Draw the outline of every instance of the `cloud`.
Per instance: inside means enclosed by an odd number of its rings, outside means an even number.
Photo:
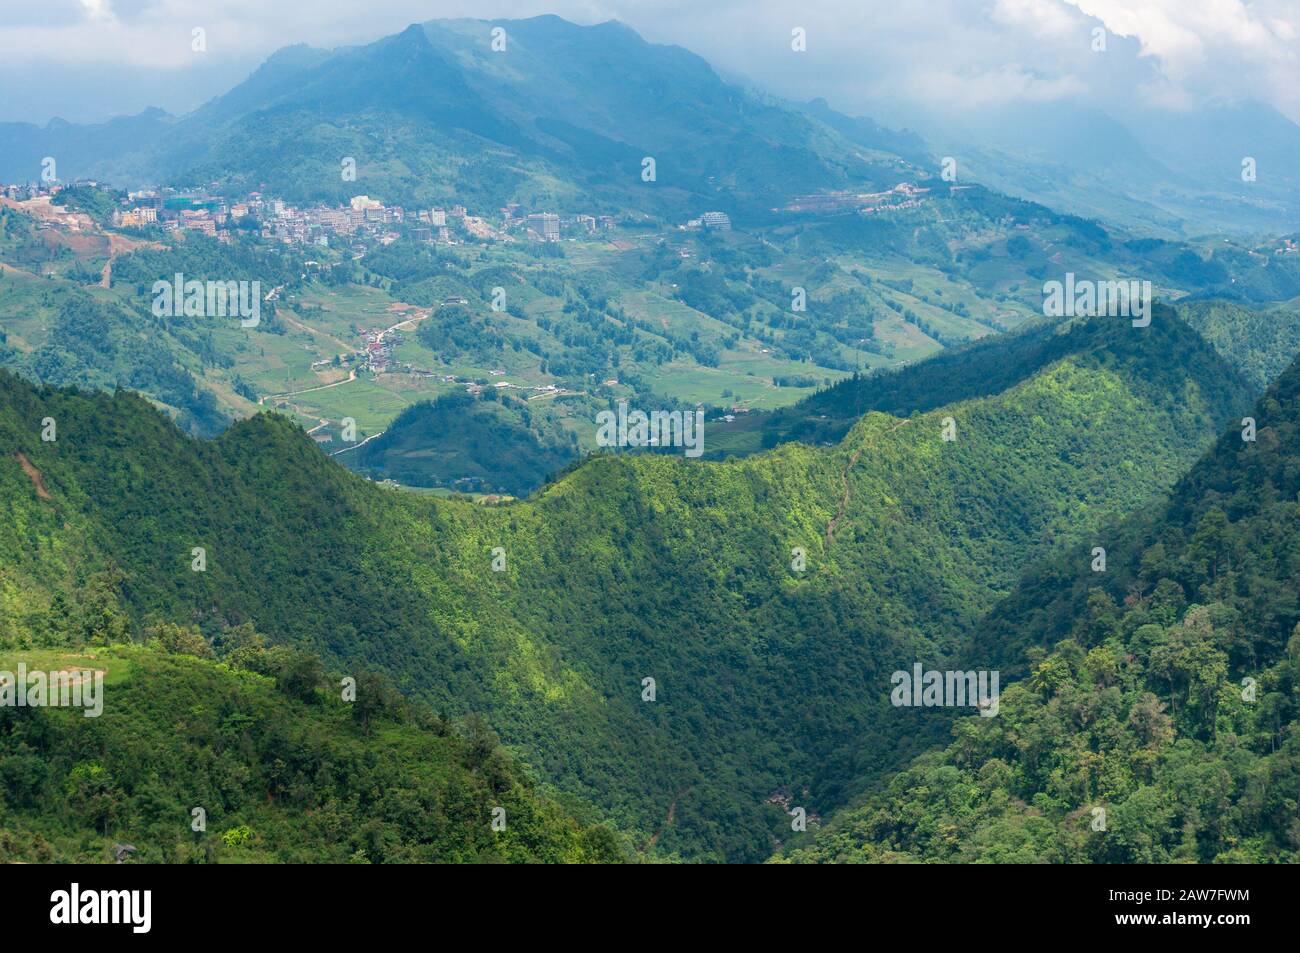
[[[1159,77],[1144,88],[1148,96],[1189,106],[1209,101],[1256,99],[1271,101],[1300,120],[1300,54],[1295,41],[1300,25],[1300,7],[1291,0],[1258,0],[1249,4],[1238,0],[1105,0],[1063,0],[1099,22],[1116,35],[1135,39],[1140,44],[1139,57],[1152,62]]]
[[[159,90],[174,103],[197,93],[183,77],[243,72],[279,47],[302,41],[323,47],[367,42],[416,22],[439,17],[521,17],[553,12],[583,24],[619,18],[652,41],[678,44],[706,57],[728,76],[743,76],[781,95],[803,98],[824,96],[841,109],[902,120],[915,110],[939,111],[1085,97],[1095,105],[1119,109],[1142,103],[1163,108],[1189,108],[1209,102],[1262,98],[1300,120],[1300,5],[1290,0],[929,0],[924,4],[884,0],[829,0],[814,4],[784,0],[506,0],[221,0],[0,0],[0,71],[76,75],[76,70],[172,72],[179,80]],[[807,29],[808,52],[794,53],[788,43],[794,26]],[[1100,25],[1109,32],[1104,55],[1092,50],[1092,30]],[[197,53],[190,46],[194,27],[207,31],[207,52]],[[29,77],[22,89],[39,88]]]
[[[946,107],[959,110],[975,107],[995,106],[999,107],[1020,103],[1041,103],[1076,97],[1086,92],[1086,86],[1080,78],[1070,75],[1050,77],[1037,76],[1016,64],[958,74],[947,72],[929,71],[914,77],[915,91],[932,102],[942,101]]]
[[[1049,38],[1055,41],[1072,40],[1081,34],[1079,16],[1068,6],[1054,0],[997,0],[991,15],[994,20],[1014,30],[1023,31],[1037,38]]]

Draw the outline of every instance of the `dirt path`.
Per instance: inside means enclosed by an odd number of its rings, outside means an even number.
[[[359,349],[330,334],[294,318],[286,313],[277,316],[296,329],[318,336],[342,348],[344,352],[360,353]]]
[[[836,515],[828,522],[825,541],[827,548],[832,544],[835,531],[844,517],[850,502],[851,494],[848,477],[851,470],[857,463],[864,451],[875,445],[874,439],[870,444],[866,444],[854,452],[841,474],[841,478],[843,490],[841,499]],[[886,431],[881,436],[889,436],[912,421],[908,418]]]
[[[670,805],[664,827],[651,836],[648,843],[647,848],[652,848],[656,845],[662,834],[667,828],[673,826],[675,819],[675,813],[677,804],[681,797],[685,795],[689,789],[679,792]]]
[[[42,474],[21,451],[15,451],[14,455],[22,468],[33,484],[38,498],[45,500],[52,500],[53,498],[44,484]]]
[[[112,265],[118,255],[125,252],[129,253],[140,248],[149,248],[160,250],[166,248],[163,244],[152,241],[133,239],[126,236],[114,233],[106,233],[109,243],[109,256],[101,272],[100,286],[107,289],[111,287]]]
[[[0,262],[0,271],[7,272],[30,278],[37,278],[41,277],[35,273],[16,267],[4,262]]]
[[[386,328],[377,336],[376,342],[381,342],[386,335],[394,331],[407,325],[419,322],[431,316],[433,311],[429,310],[425,313],[422,313]]]

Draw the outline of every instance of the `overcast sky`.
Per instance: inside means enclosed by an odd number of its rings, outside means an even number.
[[[273,50],[299,41],[326,47],[370,41],[418,21],[455,16],[506,18],[552,12],[583,24],[618,18],[652,41],[678,44],[704,56],[729,78],[743,77],[777,94],[802,99],[823,96],[839,109],[903,126],[911,115],[956,115],[982,107],[1069,99],[1093,102],[1113,112],[1141,105],[1182,111],[1217,102],[1262,99],[1300,122],[1300,0],[770,0],[512,0],[421,0],[0,0],[0,120],[46,121],[53,115],[82,122],[156,106],[184,113],[239,81]],[[795,26],[807,31],[807,53],[793,53],[789,39]],[[191,50],[191,30],[206,30],[207,52]],[[1106,52],[1094,52],[1094,28],[1105,28]]]

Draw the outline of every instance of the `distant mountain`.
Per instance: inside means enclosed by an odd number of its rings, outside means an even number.
[[[1141,108],[1115,116],[1086,103],[1067,100],[972,112],[958,117],[929,118],[922,129],[938,151],[954,155],[969,177],[1012,195],[1033,199],[1063,211],[1106,220],[1129,229],[1183,238],[1212,232],[1284,234],[1300,229],[1300,201],[1295,200],[1300,181],[1300,128],[1272,108],[1258,103],[1203,108],[1183,113]],[[1242,180],[1243,159],[1255,159],[1255,181]]]
[[[619,22],[580,27],[552,15],[517,21],[449,20],[419,24],[369,45],[322,52],[298,45],[278,52],[238,87],[177,121],[153,112],[99,126],[0,126],[0,178],[35,178],[46,153],[60,158],[60,177],[99,176],[125,185],[158,180],[241,189],[261,188],[290,199],[336,201],[361,192],[408,204],[459,201],[477,207],[494,207],[511,200],[585,203],[611,212],[634,208],[698,212],[705,201],[737,214],[757,214],[797,193],[854,185],[889,187],[904,175],[905,162],[887,149],[897,144],[917,153],[915,142],[830,113],[822,104],[803,111],[761,99],[723,82],[704,60],[680,48],[650,44]],[[341,179],[343,158],[357,160],[356,182]],[[505,29],[505,50],[494,52],[492,29]],[[643,181],[643,158],[655,161],[654,181]],[[864,139],[876,142],[870,155],[861,146]]]
[[[1170,238],[1218,232],[1279,234],[1300,230],[1300,128],[1269,106],[1250,102],[1179,113],[1140,108],[1118,116],[1070,99],[915,118],[922,135],[886,129],[870,119],[841,115],[819,99],[803,104],[784,103],[724,82],[703,59],[679,47],[651,44],[619,22],[579,26],[552,15],[520,20],[439,20],[417,25],[368,45],[321,50],[299,45],[279,50],[237,87],[181,118],[155,110],[97,125],[0,123],[0,180],[36,180],[44,157],[54,157],[63,181],[92,176],[123,186],[158,184],[210,185],[234,191],[260,188],[296,201],[338,201],[363,191],[405,205],[460,203],[490,209],[509,202],[565,206],[576,203],[617,214],[631,209],[677,216],[710,206],[753,218],[794,195],[852,187],[875,189],[936,173],[938,155],[957,158],[959,177],[1071,213]],[[357,180],[343,181],[340,164],[348,156],[357,161]],[[655,182],[641,181],[643,158],[655,159]],[[1254,159],[1256,180],[1242,181],[1242,162]],[[504,28],[504,49],[494,49],[493,28]]]
[[[1277,192],[1282,183],[1292,183],[1300,178],[1300,127],[1272,107],[1260,102],[1246,102],[1237,105],[1208,106],[1185,112],[1147,110],[1135,113],[1126,120],[1129,129],[1148,153],[1173,171],[1226,192],[1241,195],[1246,184],[1241,178],[1243,160],[1249,157],[1256,161],[1257,184],[1267,195]]]
[[[889,129],[866,117],[851,117],[833,110],[823,98],[817,98],[799,106],[807,115],[837,131],[851,142],[866,148],[896,155],[918,166],[934,166],[934,159],[931,150],[922,137],[910,131]]]
[[[0,182],[41,182],[46,157],[55,158],[54,172],[63,182],[79,178],[99,177],[123,186],[142,186],[152,181],[155,167],[154,152],[175,123],[173,119],[160,109],[148,109],[134,116],[116,118],[104,123],[83,125],[52,118],[43,128],[29,123],[0,123]]]

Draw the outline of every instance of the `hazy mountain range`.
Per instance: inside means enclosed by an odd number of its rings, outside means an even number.
[[[918,113],[908,122],[929,140],[835,112],[820,100],[800,108],[723,82],[704,60],[679,47],[649,44],[617,21],[584,28],[549,16],[509,22],[508,53],[493,52],[489,20],[430,21],[365,46],[323,50],[298,45],[276,52],[244,82],[183,118],[154,109],[94,125],[6,123],[0,126],[0,180],[36,179],[43,157],[56,156],[63,178],[102,177],[123,186],[212,181],[253,188],[263,180],[292,183],[288,197],[336,198],[344,194],[336,173],[343,154],[356,157],[374,188],[393,200],[436,194],[435,182],[470,194],[490,181],[494,201],[512,196],[582,193],[670,205],[685,192],[756,212],[770,199],[854,183],[889,186],[912,166],[935,174],[940,156],[956,157],[960,176],[1061,209],[1171,236],[1217,231],[1286,233],[1300,228],[1296,167],[1300,167],[1300,126],[1259,102],[1179,113],[1146,108],[1120,118],[1071,99],[954,114]],[[655,195],[635,188],[646,155],[658,161]],[[1242,181],[1242,161],[1255,159],[1255,181]],[[399,155],[425,158],[407,169]]]

